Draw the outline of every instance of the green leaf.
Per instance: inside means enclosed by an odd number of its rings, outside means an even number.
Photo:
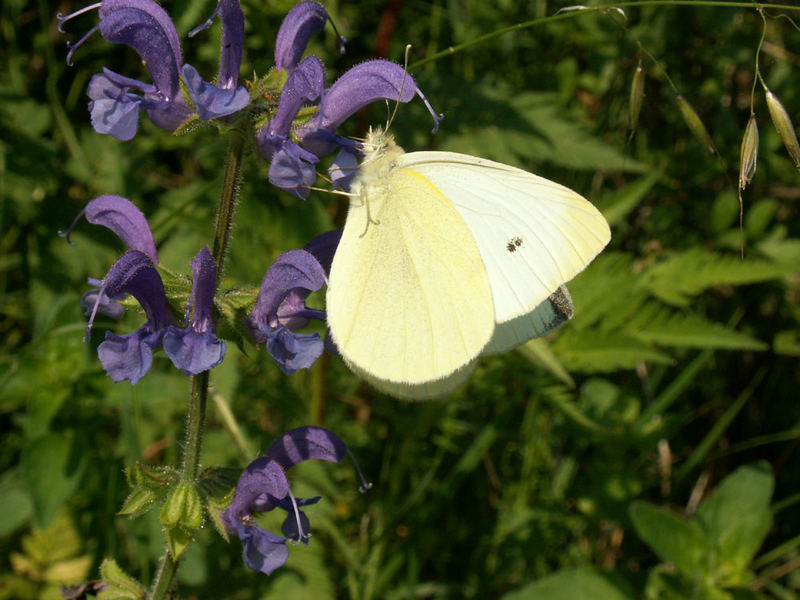
[[[707,568],[706,561],[710,549],[708,541],[700,525],[694,521],[687,521],[675,513],[643,501],[636,501],[631,504],[629,511],[637,534],[664,560],[672,563],[679,571],[692,578],[701,579]]]
[[[718,254],[697,248],[677,254],[649,269],[643,276],[643,282],[654,295],[666,303],[678,306],[688,306],[690,298],[710,287],[724,284],[737,285],[766,281],[796,272],[797,265],[771,263],[767,261],[748,258],[744,260],[736,256]]]
[[[647,362],[663,364],[670,364],[674,362],[670,356],[658,350],[654,349],[651,345],[627,336],[610,334],[606,336],[588,336],[566,335],[560,336],[553,346],[554,352],[568,370],[590,373],[595,372],[608,372],[620,369],[631,369],[641,362]]]
[[[762,462],[741,467],[723,480],[709,497],[702,502],[697,512],[696,519],[706,532],[708,538],[714,547],[714,557],[719,576],[728,579],[736,576],[746,568],[767,535],[772,521],[769,505],[774,485],[771,469],[767,463]]]
[[[603,196],[594,203],[598,209],[602,212],[609,224],[613,226],[623,221],[628,214],[638,206],[640,202],[644,199],[663,174],[663,169],[652,172],[625,186]]]
[[[78,452],[72,432],[61,434],[51,434],[31,442],[23,458],[23,473],[35,506],[34,519],[41,528],[49,525],[67,499],[74,491],[80,482],[86,465],[85,454]]]
[[[628,331],[631,336],[642,341],[666,346],[720,349],[743,349],[759,351],[767,350],[769,346],[764,342],[720,324],[711,322],[698,315],[674,313],[651,302],[648,306],[644,307],[628,325]]]
[[[609,577],[598,570],[587,567],[580,567],[571,569],[566,569],[540,579],[524,587],[501,596],[503,600],[574,600],[578,598],[584,598],[594,600],[627,600],[635,597],[616,586]]]
[[[569,373],[564,367],[552,350],[550,343],[546,340],[541,338],[534,338],[516,349],[530,362],[543,368],[571,387],[575,387],[575,382]]]
[[[0,514],[2,518],[0,522],[0,537],[15,531],[24,525],[33,516],[33,501],[15,471],[4,474],[0,487]]]
[[[800,356],[800,329],[796,329],[794,330],[786,330],[777,332],[773,340],[773,351],[777,354],[792,356]]]

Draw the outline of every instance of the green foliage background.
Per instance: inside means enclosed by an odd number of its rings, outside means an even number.
[[[376,487],[363,497],[348,466],[306,463],[291,470],[295,494],[325,496],[309,513],[315,534],[309,547],[293,547],[288,565],[269,578],[244,569],[239,541],[224,542],[210,525],[202,530],[179,571],[183,596],[208,598],[498,598],[794,598],[798,596],[800,388],[800,179],[769,119],[761,90],[754,97],[761,139],[756,177],[744,193],[744,260],[739,257],[737,170],[762,22],[754,8],[658,6],[590,13],[505,34],[414,68],[413,62],[498,29],[554,13],[560,6],[546,2],[396,1],[325,4],[349,44],[341,57],[329,27],[309,48],[323,58],[331,76],[369,57],[385,56],[402,62],[404,46],[412,43],[411,72],[444,120],[437,136],[420,102],[401,106],[392,129],[406,150],[444,149],[480,155],[526,168],[578,190],[602,209],[613,227],[611,246],[570,285],[577,316],[554,335],[504,356],[484,359],[467,387],[441,402],[407,404],[380,395],[354,378],[337,358],[324,357],[310,371],[284,377],[262,348],[230,345],[224,364],[215,369],[203,463],[243,467],[290,427],[315,423],[336,431],[350,446]],[[129,491],[123,470],[137,463],[172,464],[178,461],[189,382],[161,356],[139,385],[113,384],[104,375],[95,350],[106,328],[131,332],[142,319],[133,309],[119,324],[99,320],[88,344],[81,343],[85,321],[78,304],[87,276],[101,277],[123,250],[117,238],[100,228],[79,225],[71,248],[57,235],[92,197],[115,193],[133,200],[149,216],[164,266],[185,274],[197,249],[211,240],[226,143],[210,128],[174,137],[142,119],[136,139],[125,143],[93,133],[86,109],[87,80],[104,66],[133,77],[148,78],[135,52],[94,37],[76,53],[74,68],[65,65],[65,40],[75,41],[97,21],[90,14],[69,24],[66,36],[56,32],[56,13],[77,10],[81,4],[5,0],[0,11],[0,378],[0,598],[58,597],[56,584],[94,578],[102,558],[111,556],[147,585],[164,546],[156,511],[134,521],[116,515]],[[267,185],[265,163],[250,158],[245,173],[223,288],[257,284],[275,256],[344,221],[346,203],[316,192],[304,203]],[[761,66],[768,85],[800,123],[800,31],[771,8]],[[242,1],[248,26],[242,77],[271,69],[274,34],[291,3]],[[211,2],[177,0],[165,4],[182,36],[185,60],[207,75],[216,71],[219,25],[188,42],[184,35],[214,10]],[[711,155],[684,124],[665,72],[697,110],[721,155]],[[646,71],[646,93],[638,129],[630,142],[626,128],[630,82],[640,58]],[[343,133],[358,135],[387,119],[387,108],[377,105],[350,120]],[[638,42],[659,61],[656,65],[640,52]]]

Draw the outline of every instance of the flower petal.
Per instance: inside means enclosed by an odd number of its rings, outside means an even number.
[[[286,563],[289,553],[285,540],[254,524],[246,526],[246,530],[242,539],[244,543],[243,558],[245,565],[251,570],[269,575]]]
[[[245,108],[250,103],[250,95],[246,88],[240,87],[233,89],[222,89],[203,80],[196,69],[191,64],[184,64],[182,71],[189,94],[196,107],[199,118],[205,121],[233,114]]]
[[[106,99],[94,100],[89,102],[90,119],[93,127],[97,133],[110,135],[121,141],[126,141],[132,139],[137,131],[140,106],[137,100],[124,96],[118,99]]]
[[[327,10],[318,3],[309,1],[296,4],[285,17],[278,31],[275,48],[275,65],[278,70],[283,69],[290,71],[296,67],[307,46],[311,36],[323,29],[328,18]]]
[[[313,154],[301,148],[293,142],[287,141],[280,150],[276,152],[272,158],[268,174],[270,183],[304,200],[309,196],[310,188],[316,180],[317,175],[314,165],[318,162],[318,158]]]
[[[292,332],[280,325],[277,329],[267,328],[261,330],[267,337],[266,344],[267,349],[285,374],[290,375],[300,369],[311,367],[324,351],[324,344],[318,333],[304,334]]]
[[[168,305],[162,280],[157,270],[148,256],[138,250],[132,250],[127,252],[114,264],[104,280],[103,290],[108,297],[115,297],[126,293],[133,295],[140,303],[146,314],[150,331],[157,332],[172,323],[172,316]]]
[[[112,231],[132,250],[136,250],[147,255],[153,263],[158,263],[155,243],[148,223],[144,215],[138,207],[124,197],[113,195],[102,195],[89,202],[82,212],[89,223],[104,226]]]
[[[222,25],[222,38],[218,84],[221,89],[232,89],[237,85],[241,63],[244,39],[244,15],[238,0],[220,0],[219,6]]]
[[[120,337],[107,330],[104,341],[98,347],[98,356],[108,376],[116,383],[127,379],[134,386],[148,371],[152,364],[152,350],[158,346],[159,337],[158,333],[150,333],[146,325],[135,332]]]
[[[285,470],[304,461],[313,459],[324,460],[330,462],[340,462],[347,454],[347,447],[341,439],[332,431],[319,427],[309,426],[292,429],[283,435],[270,446],[264,455],[278,463]]]
[[[131,47],[138,53],[149,69],[155,85],[165,100],[171,101],[180,95],[179,82],[179,68],[182,63],[179,39],[174,25],[165,10],[152,0],[104,0],[100,7],[100,32],[108,42],[125,44]]]
[[[164,334],[163,341],[164,351],[176,367],[183,371],[187,375],[195,375],[208,370],[220,364],[224,358],[226,350],[226,343],[218,339],[216,335],[210,331],[201,333],[190,329],[179,329],[173,326],[169,326]]]
[[[262,281],[260,289],[250,318],[251,324],[256,328],[258,323],[277,326],[277,311],[286,296],[292,289],[301,289],[309,293],[320,289],[326,280],[324,271],[318,260],[310,253],[304,250],[291,250],[282,254],[273,262]]]
[[[324,269],[325,273],[329,273],[332,261],[342,235],[342,229],[337,229],[326,232],[317,236],[307,243],[304,249],[313,255]]]

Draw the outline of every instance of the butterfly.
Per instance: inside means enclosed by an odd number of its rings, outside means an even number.
[[[351,370],[378,389],[399,398],[420,399],[446,395],[467,380],[479,356],[503,352],[551,330],[572,317],[572,301],[564,284],[585,268],[610,240],[609,224],[591,203],[567,187],[514,167],[465,154],[431,151],[405,153],[388,133],[372,129],[363,145],[364,157],[350,187],[351,199],[342,237],[332,262],[326,299],[327,320],[333,341]]]

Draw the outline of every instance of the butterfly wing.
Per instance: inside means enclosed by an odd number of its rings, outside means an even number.
[[[530,313],[562,284],[570,280],[588,265],[610,240],[609,226],[599,211],[579,194],[561,185],[517,168],[472,156],[447,152],[414,152],[399,157],[398,166],[420,173],[450,200],[464,219],[477,244],[489,277],[495,309],[495,321],[500,324]]]
[[[443,394],[455,388],[468,377],[472,364],[490,338],[494,328],[494,315],[490,283],[477,245],[465,221],[450,201],[420,174],[406,169],[383,170],[380,177],[371,178],[369,171],[360,175],[371,183],[367,192],[351,202],[343,233],[332,264],[326,300],[328,322],[334,342],[345,360],[355,372],[380,389],[401,397],[423,397]]]
[[[566,286],[562,285],[544,301],[537,306],[534,310],[502,323],[496,325],[492,338],[482,352],[482,355],[490,355],[502,353],[522,344],[533,338],[542,336],[558,327],[570,319],[574,313],[574,308],[571,296]]]

